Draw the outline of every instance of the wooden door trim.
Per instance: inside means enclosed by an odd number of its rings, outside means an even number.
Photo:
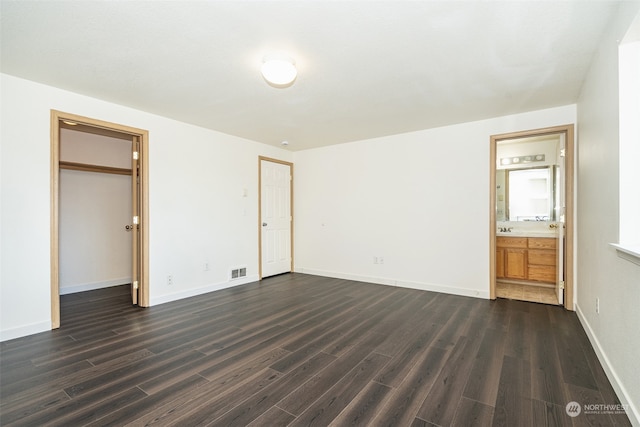
[[[140,217],[140,199],[139,194],[140,182],[139,177],[140,147],[140,137],[132,134],[131,139],[131,159],[130,157],[132,176],[130,185],[131,193],[131,212],[133,219],[133,226],[131,243],[132,253],[132,258],[130,259],[132,270],[131,296],[133,305],[139,305],[139,288],[140,262],[141,254],[140,250],[141,246],[140,241],[141,236],[139,226],[140,221],[135,221],[135,219]],[[134,153],[138,153],[137,157]]]
[[[140,148],[139,152],[140,160],[140,214],[141,219],[140,230],[140,243],[142,247],[140,265],[139,306],[149,307],[149,238],[148,221],[149,217],[148,204],[148,131],[146,130],[90,118],[70,113],[55,110],[51,110],[51,126],[50,145],[51,159],[50,194],[51,198],[50,227],[50,282],[51,318],[52,330],[60,327],[59,266],[59,192],[60,150],[60,130],[63,126],[70,129],[69,125],[62,125],[63,121],[76,123],[81,126],[83,130],[90,128],[97,129],[96,134],[126,134],[140,137]]]
[[[490,136],[490,221],[489,227],[490,239],[489,257],[490,267],[490,299],[496,299],[496,271],[495,266],[496,258],[496,179],[495,174],[497,165],[496,158],[497,142],[502,140],[517,139],[526,137],[541,136],[555,134],[565,134],[565,227],[565,290],[564,307],[568,310],[574,311],[574,179],[574,161],[575,155],[574,124],[557,126],[495,135]]]
[[[290,271],[293,272],[294,268],[294,206],[293,202],[294,196],[293,190],[294,180],[294,164],[290,162],[263,156],[259,156],[258,159],[258,251],[259,255],[258,262],[258,273],[260,281],[263,277],[262,270],[262,177],[261,173],[262,169],[262,160],[289,166],[291,175],[290,186],[290,199],[289,203],[290,215],[292,219],[290,222],[290,251],[291,258]]]

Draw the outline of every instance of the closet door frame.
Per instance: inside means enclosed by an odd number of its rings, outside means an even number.
[[[95,133],[104,135],[121,134],[126,134],[139,139],[139,192],[138,197],[139,203],[140,255],[138,306],[149,307],[149,236],[148,221],[149,217],[148,202],[148,131],[146,130],[100,120],[55,110],[51,110],[51,166],[50,189],[51,198],[50,227],[50,265],[51,328],[56,329],[60,327],[59,248],[59,232],[60,138],[60,130],[64,122],[76,124]]]

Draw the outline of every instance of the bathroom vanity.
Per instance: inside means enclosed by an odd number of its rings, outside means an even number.
[[[541,283],[555,284],[557,280],[557,239],[553,237],[507,236],[500,235],[496,237],[496,279],[509,279],[521,281],[530,281]]]

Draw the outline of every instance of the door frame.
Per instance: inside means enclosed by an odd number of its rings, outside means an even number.
[[[294,272],[294,209],[293,205],[294,193],[293,194],[294,186],[294,165],[293,163],[277,159],[263,156],[259,156],[258,159],[258,252],[259,256],[258,263],[258,270],[259,280],[263,279],[262,266],[262,160],[285,165],[290,167],[291,178],[290,183],[290,215],[292,219],[290,222],[290,242],[291,260],[290,271]]]
[[[564,267],[565,281],[565,291],[564,306],[567,310],[574,311],[574,189],[574,147],[575,143],[574,136],[574,124],[568,124],[559,126],[493,135],[490,138],[490,198],[489,239],[490,245],[489,249],[490,275],[490,299],[496,300],[496,170],[497,164],[496,157],[498,141],[554,134],[564,134],[565,138],[565,236],[565,263]]]
[[[51,320],[52,330],[60,327],[59,263],[59,197],[60,123],[64,121],[69,121],[95,129],[97,133],[107,135],[115,133],[132,135],[139,137],[139,166],[140,190],[138,196],[140,211],[140,252],[139,291],[138,306],[149,307],[149,238],[148,221],[149,217],[148,202],[148,131],[124,125],[113,123],[55,110],[51,110],[51,161],[50,192],[51,196],[50,229],[50,257],[51,269],[50,284]]]

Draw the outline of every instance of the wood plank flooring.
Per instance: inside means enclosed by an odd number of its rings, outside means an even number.
[[[565,411],[567,403],[614,404],[619,403],[575,314],[558,307],[503,299],[492,301],[299,274],[290,274],[145,309],[130,305],[127,286],[62,296],[61,329],[1,343],[0,350],[0,424],[27,426],[120,426],[124,425],[301,426],[546,426],[631,425],[625,414],[582,414],[570,418]]]

